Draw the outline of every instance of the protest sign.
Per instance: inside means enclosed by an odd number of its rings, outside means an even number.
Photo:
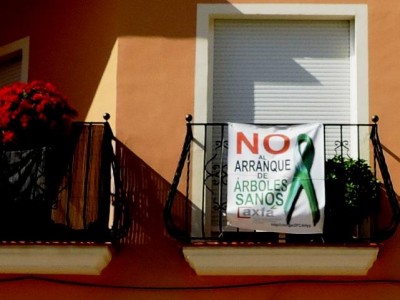
[[[288,126],[262,126],[233,123],[229,123],[227,214],[228,225],[245,229],[273,232],[309,234],[314,233],[322,233],[325,201],[324,162],[324,138],[323,125],[318,123]]]

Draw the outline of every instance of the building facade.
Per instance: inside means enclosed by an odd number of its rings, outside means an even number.
[[[143,299],[216,299],[256,297],[262,299],[318,298],[331,299],[397,299],[400,294],[400,262],[398,232],[380,245],[372,245],[380,252],[366,275],[301,275],[295,274],[249,275],[197,275],[183,256],[182,249],[189,246],[170,237],[164,225],[163,212],[180,155],[186,128],[185,115],[192,114],[195,122],[217,122],[292,123],[317,121],[335,123],[370,123],[372,115],[378,115],[380,135],[395,191],[400,188],[400,140],[396,138],[395,128],[399,127],[397,85],[400,43],[397,27],[400,7],[396,0],[330,1],[198,1],[194,0],[154,1],[105,0],[95,1],[4,0],[0,5],[0,67],[7,73],[0,80],[6,81],[39,79],[54,82],[76,108],[82,121],[101,121],[105,111],[111,115],[110,124],[119,143],[118,150],[123,162],[122,171],[132,220],[129,232],[113,250],[112,260],[100,275],[0,274],[0,296],[9,299],[93,298],[106,299],[138,298]]]

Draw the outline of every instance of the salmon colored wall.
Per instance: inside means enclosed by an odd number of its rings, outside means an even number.
[[[118,104],[105,93],[110,100],[101,99],[101,106],[93,112],[114,111],[117,105],[117,115],[112,117],[117,124],[117,134],[124,143],[153,167],[166,179],[172,178],[184,133],[184,115],[193,112],[196,14],[196,0],[156,1],[102,1],[88,0],[83,3],[79,0],[63,1],[40,0],[33,7],[29,0],[3,0],[2,4],[10,13],[3,13],[0,22],[0,46],[30,35],[30,56],[29,79],[41,79],[53,81],[69,98],[80,112],[79,119],[85,119],[95,97],[115,45],[119,39],[117,52],[118,68],[115,75],[116,85],[105,85],[105,90],[117,89],[110,93],[118,99]],[[399,69],[397,55],[400,45],[397,26],[400,7],[395,0],[386,0],[384,6],[377,0],[350,2],[368,4],[369,22],[370,113],[380,115],[382,141],[388,151],[387,156],[396,188],[400,179],[400,141],[393,132],[400,124],[396,108],[400,92],[396,87]],[[306,0],[301,3],[340,3],[349,4],[349,1],[316,1]],[[243,0],[236,3],[266,3],[271,1],[259,0],[255,1]],[[286,0],[281,3],[299,3],[294,0]],[[211,3],[229,3],[226,1],[207,1]],[[161,147],[163,155],[158,155]]]
[[[86,117],[108,64],[113,48],[117,43],[116,89],[116,106],[116,134],[122,144],[119,150],[124,159],[124,182],[133,218],[131,231],[108,268],[98,277],[54,276],[2,282],[10,276],[0,275],[0,299],[92,299],[189,299],[230,299],[328,299],[396,299],[400,292],[400,251],[399,233],[382,247],[378,260],[367,277],[357,278],[217,277],[197,277],[183,259],[181,245],[169,238],[162,223],[162,211],[183,143],[185,127],[185,113],[193,113],[196,8],[197,0],[114,0],[36,0],[1,0],[0,5],[0,46],[30,35],[30,79],[38,78],[55,82],[79,110],[81,120]],[[400,141],[395,130],[400,124],[397,103],[400,93],[396,86],[400,73],[398,54],[400,49],[399,27],[400,3],[396,0],[364,0],[351,3],[367,3],[369,11],[369,72],[370,112],[381,117],[381,138],[388,151],[388,160],[395,185],[400,192]],[[289,279],[312,280],[344,280],[344,282],[324,283],[317,282],[269,285],[271,281]],[[255,284],[262,282],[261,286],[234,288],[205,288],[210,286]],[[302,1],[294,0],[281,3],[350,3],[349,1]],[[277,1],[243,0],[236,3],[264,3]],[[119,285],[119,288],[96,287],[92,285]],[[208,3],[230,3],[222,0]],[[356,280],[365,280],[358,283],[349,283]]]
[[[130,148],[145,161],[150,163],[163,177],[171,179],[174,173],[185,133],[185,114],[193,112],[194,80],[194,68],[196,13],[196,1],[188,0],[179,0],[175,1],[121,1],[120,14],[121,22],[119,30],[120,37],[119,44],[117,127],[118,137]]]
[[[400,138],[397,133],[397,129],[400,125],[400,91],[398,81],[400,77],[400,61],[397,57],[397,53],[400,53],[400,34],[397,28],[399,26],[400,6],[397,1],[390,1],[383,6],[381,2],[377,1],[369,1],[369,69],[370,113],[377,114],[380,118],[380,126],[381,140],[386,150],[385,154],[397,193],[400,193]]]
[[[314,284],[302,283],[293,284],[261,285],[257,287],[243,288],[176,290],[173,289],[164,291],[148,290],[144,288],[109,288],[111,289],[79,286],[40,280],[36,280],[32,278],[22,282],[18,281],[7,284],[8,294],[3,289],[0,293],[5,299],[10,300],[31,299],[29,300],[62,299],[71,299],[82,300],[86,299],[117,300],[133,299],[148,300],[218,300],[224,299],[247,300],[251,299],[272,300],[319,300],[323,299],[340,300],[352,300],[356,299],[369,300],[397,300],[400,293],[400,288],[394,284],[345,284],[335,283],[331,284],[321,283]]]
[[[52,81],[60,90],[64,92],[79,111],[79,118],[84,120],[95,93],[116,39],[116,23],[115,16],[117,3],[113,1],[99,1],[91,0],[82,2],[78,0],[64,1],[56,1],[46,0],[33,2],[28,0],[19,1],[5,0],[0,5],[6,8],[1,10],[0,31],[0,46],[26,36],[30,36],[30,49],[29,80],[38,79]]]
[[[147,1],[123,2],[121,6],[120,20],[122,20],[119,30],[120,38],[118,77],[118,102],[117,111],[118,117],[117,126],[118,136],[136,153],[155,168],[164,178],[171,179],[175,168],[184,134],[184,114],[193,112],[194,84],[195,38],[196,1],[181,0],[172,2],[152,1],[150,5]],[[376,114],[380,116],[380,129],[382,142],[388,151],[386,154],[395,187],[400,190],[400,140],[393,129],[399,127],[400,119],[397,115],[397,105],[400,95],[400,90],[396,88],[400,70],[398,56],[400,44],[399,34],[397,28],[400,6],[397,0],[385,1],[385,5],[376,0],[364,1],[300,1],[303,3],[338,3],[347,4],[364,3],[368,4],[369,16],[369,70],[370,115]],[[243,0],[236,3],[264,3],[272,1],[247,1]],[[284,3],[298,3],[299,1],[278,1]],[[211,3],[228,3],[224,1],[207,1]]]

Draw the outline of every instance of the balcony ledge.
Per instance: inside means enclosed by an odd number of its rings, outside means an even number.
[[[189,246],[183,248],[183,253],[186,260],[195,271],[197,275],[215,275],[219,276],[230,275],[287,275],[342,276],[365,276],[376,260],[379,250],[378,244],[363,246],[293,246],[289,245],[279,246],[228,246],[230,245],[222,246]]]
[[[107,244],[98,245],[84,244],[32,244],[17,243],[13,244],[6,244],[0,245],[0,273],[5,274],[56,274],[91,275],[100,275],[101,271],[108,265],[112,257],[111,246]]]

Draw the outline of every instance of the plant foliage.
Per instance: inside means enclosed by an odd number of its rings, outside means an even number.
[[[378,202],[379,192],[379,182],[374,175],[366,161],[362,159],[355,159],[348,157],[336,156],[326,162],[326,186],[327,208],[335,214],[350,218],[355,224],[366,217],[375,209]]]
[[[51,142],[55,139],[59,139],[65,132],[72,119],[76,117],[77,113],[69,104],[65,96],[61,94],[53,84],[47,82],[35,80],[29,83],[25,83],[17,82],[0,89],[0,125],[1,133],[0,138],[3,145],[29,146]]]

